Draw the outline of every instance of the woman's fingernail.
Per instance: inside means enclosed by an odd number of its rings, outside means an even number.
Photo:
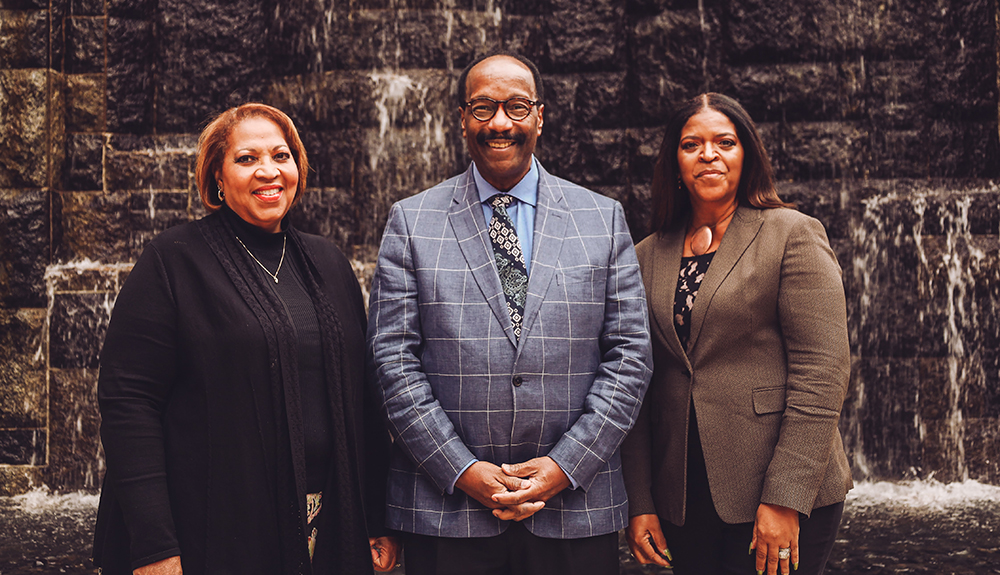
[[[764,571],[762,570],[757,570],[756,573],[758,575],[763,575],[764,573]]]
[[[795,570],[797,571],[799,567],[799,563],[794,563],[793,566],[793,570]]]
[[[749,548],[748,555],[753,553],[754,548],[752,544],[751,544]]]
[[[668,560],[672,562],[673,560],[671,552],[670,552],[669,548],[665,548],[663,552],[663,553],[667,558]]]

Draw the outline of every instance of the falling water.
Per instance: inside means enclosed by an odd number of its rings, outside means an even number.
[[[988,253],[996,257],[996,246],[980,231],[974,234],[972,212],[983,210],[983,200],[995,201],[978,189],[944,194],[941,190],[895,190],[863,200],[862,222],[852,230],[856,254],[849,269],[857,299],[852,338],[856,348],[858,368],[843,427],[856,473],[862,477],[939,477],[956,482],[987,475],[991,463],[988,452],[969,452],[969,428],[974,419],[978,425],[995,418],[986,399],[989,341],[996,341],[996,294],[989,287],[998,281]]]

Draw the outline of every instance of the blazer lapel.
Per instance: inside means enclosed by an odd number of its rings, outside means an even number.
[[[567,203],[561,189],[556,185],[552,185],[553,181],[547,172],[539,165],[538,199],[536,205],[536,211],[531,260],[532,262],[520,339],[524,342],[537,315],[553,277],[559,258],[568,221],[568,212]]]
[[[479,288],[494,314],[513,344],[517,343],[503,291],[495,265],[492,247],[485,224],[482,221],[482,209],[474,179],[471,166],[458,180],[448,216],[449,221],[455,234],[464,257]]]
[[[718,250],[712,261],[696,296],[692,312],[690,341],[688,347],[693,350],[696,343],[713,297],[726,278],[731,272],[754,239],[762,226],[763,220],[758,210],[740,206],[728,227]]]
[[[656,245],[653,251],[653,262],[649,270],[643,270],[643,274],[650,273],[648,302],[652,328],[675,356],[687,362],[686,352],[682,347],[673,322],[676,291],[684,242],[685,229],[673,229],[665,234],[655,234]]]

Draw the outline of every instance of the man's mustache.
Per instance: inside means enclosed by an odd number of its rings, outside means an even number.
[[[526,135],[522,133],[515,133],[511,130],[501,132],[489,132],[491,133],[480,132],[476,137],[477,143],[480,145],[486,145],[486,142],[490,140],[509,140],[514,142],[519,145],[523,145],[526,140]]]

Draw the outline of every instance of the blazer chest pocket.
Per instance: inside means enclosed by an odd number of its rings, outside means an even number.
[[[565,293],[569,301],[583,301],[604,302],[606,294],[607,269],[593,266],[581,266],[559,269],[556,273],[556,283]]]
[[[773,387],[769,388],[760,388],[752,390],[752,395],[754,412],[759,415],[781,412],[785,409],[786,391],[785,387]]]

